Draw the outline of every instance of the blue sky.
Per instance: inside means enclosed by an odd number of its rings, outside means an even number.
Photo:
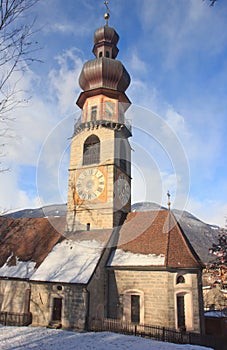
[[[214,7],[209,7],[209,2],[200,0],[109,0],[111,14],[109,25],[114,27],[120,36],[118,59],[122,61],[131,76],[132,82],[126,93],[132,102],[128,117],[133,120],[134,134],[132,139],[133,187],[132,202],[146,200],[158,202],[165,205],[167,201],[166,192],[171,190],[173,207],[188,210],[206,222],[223,225],[227,214],[227,181],[226,177],[227,121],[227,3],[223,0],[218,0]],[[23,107],[13,112],[17,120],[11,125],[12,131],[6,152],[5,163],[10,166],[10,172],[0,174],[0,206],[2,210],[16,210],[51,203],[62,203],[66,201],[67,185],[68,154],[74,121],[80,114],[75,102],[80,92],[78,78],[84,61],[94,58],[92,52],[94,31],[105,23],[103,16],[105,8],[102,0],[67,0],[63,2],[59,0],[40,0],[27,18],[36,17],[36,25],[39,29],[36,36],[41,48],[36,55],[44,62],[30,67],[20,81],[22,97],[31,96],[29,102]]]

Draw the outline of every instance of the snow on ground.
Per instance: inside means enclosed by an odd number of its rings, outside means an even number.
[[[132,350],[200,350],[198,349],[208,350],[208,348],[192,345],[180,345],[155,341],[132,336],[127,336],[119,334],[106,332],[99,333],[83,332],[72,332],[60,330],[55,330],[44,328],[22,327],[0,327],[0,350],[26,350],[30,349],[43,350],[87,350],[91,349],[96,350],[116,350],[114,349],[123,350],[129,349]]]

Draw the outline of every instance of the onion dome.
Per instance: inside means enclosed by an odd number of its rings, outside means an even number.
[[[96,30],[95,34],[94,35],[94,45],[93,52],[96,57],[107,56],[104,54],[106,51],[103,52],[103,48],[107,50],[109,49],[110,55],[110,57],[114,59],[117,55],[119,51],[117,47],[117,44],[119,40],[119,36],[116,31],[112,28],[108,26],[104,26]]]
[[[116,31],[113,28],[106,26],[97,29],[94,35],[94,45],[93,52],[96,57],[96,59],[86,62],[83,67],[79,80],[80,87],[85,91],[87,91],[99,88],[105,88],[118,91],[123,92],[127,89],[130,83],[130,77],[127,71],[121,62],[115,59],[118,53],[117,42],[118,44],[119,37]]]

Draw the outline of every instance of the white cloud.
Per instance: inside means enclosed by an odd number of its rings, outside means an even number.
[[[74,108],[75,98],[78,94],[79,90],[78,79],[82,66],[82,60],[78,55],[79,51],[74,48],[65,51],[62,55],[58,55],[56,58],[58,65],[58,67],[50,71],[49,76],[50,82],[50,86],[52,94],[57,97],[58,106],[62,113],[72,112]]]
[[[75,29],[75,25],[67,23],[62,23],[58,22],[48,26],[46,29],[47,30],[52,32],[69,33],[73,33]]]
[[[40,206],[40,202],[37,194],[32,195],[34,196],[29,196],[29,192],[24,190],[20,189],[20,185],[18,183],[18,175],[17,171],[19,171],[15,165],[9,172],[0,173],[0,189],[1,197],[0,208],[0,212],[7,212],[12,210],[16,210],[28,208],[32,208]]]
[[[140,14],[140,19],[146,33],[153,33],[153,38],[157,38],[160,44],[158,48],[163,53],[163,66],[166,68],[177,68],[180,59],[187,60],[187,52],[190,58],[192,53],[200,55],[213,55],[223,49],[225,45],[227,37],[227,32],[219,29],[225,27],[226,15],[226,9],[218,6],[211,9],[205,2],[196,0],[189,0],[185,2],[167,0],[163,3],[158,0],[154,0],[151,7],[150,2],[143,0]],[[153,41],[153,48],[158,46]]]
[[[130,71],[132,71],[139,72],[141,76],[141,74],[146,73],[147,69],[147,65],[145,61],[144,61],[140,58],[136,49],[134,49],[131,54],[131,59],[128,63],[127,65],[130,69]]]
[[[173,130],[177,131],[178,135],[179,135],[183,133],[185,137],[185,135],[189,135],[189,133],[187,129],[186,128],[185,122],[185,118],[179,113],[175,111],[173,107],[172,106],[167,109],[165,119],[167,123],[168,123]]]
[[[6,163],[10,165],[12,171],[4,173],[0,173],[1,195],[1,200],[0,207],[5,208],[12,209],[28,207],[33,207],[40,204],[37,197],[37,193],[31,192],[29,188],[29,182],[33,180],[33,186],[35,187],[36,178],[30,179],[26,186],[26,178],[25,174],[27,167],[34,167],[38,166],[39,174],[37,189],[42,201],[46,202],[51,201],[62,202],[59,200],[65,192],[59,182],[59,176],[66,181],[67,167],[63,170],[59,170],[62,160],[62,156],[69,143],[69,139],[73,130],[73,121],[77,115],[74,101],[76,97],[75,87],[78,88],[77,80],[81,67],[82,63],[77,50],[73,49],[65,52],[57,57],[58,67],[50,72],[50,78],[46,83],[47,88],[51,90],[51,100],[47,91],[46,96],[41,95],[37,85],[43,83],[37,79],[36,75],[30,71],[20,80],[21,96],[26,97],[26,91],[36,92],[32,98],[25,107],[14,110],[12,115],[15,116],[15,120],[6,151],[7,159],[5,159]],[[23,191],[21,188],[21,181],[23,181]],[[67,188],[67,182],[63,185]],[[70,114],[73,110],[75,115]]]

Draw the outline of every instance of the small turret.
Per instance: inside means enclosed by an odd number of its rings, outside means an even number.
[[[112,28],[108,26],[103,26],[95,31],[94,38],[94,45],[93,52],[96,57],[96,59],[86,62],[83,67],[79,80],[80,87],[85,91],[87,91],[99,88],[105,88],[122,92],[125,92],[128,87],[130,83],[130,77],[127,71],[121,62],[115,59],[119,51],[117,47],[119,36],[116,31]]]

